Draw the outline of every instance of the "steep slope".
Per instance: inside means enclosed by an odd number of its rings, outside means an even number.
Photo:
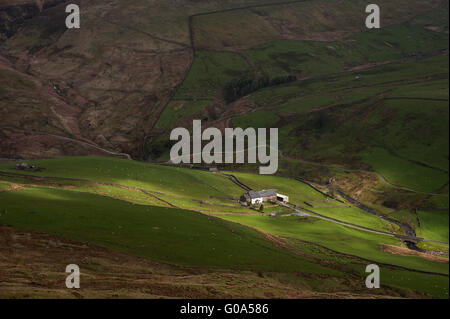
[[[238,51],[271,41],[282,39],[297,40],[342,40],[345,36],[363,30],[364,2],[312,1],[243,1],[133,1],[132,5],[127,1],[98,1],[74,1],[81,6],[82,26],[79,30],[66,30],[65,25],[65,4],[57,1],[44,1],[42,13],[35,10],[28,14],[32,1],[17,7],[3,5],[2,14],[10,16],[12,11],[18,11],[16,18],[5,18],[11,26],[4,36],[8,38],[0,46],[0,54],[18,71],[29,75],[52,88],[62,101],[78,111],[74,114],[66,115],[60,111],[60,122],[73,120],[72,126],[77,126],[83,137],[105,148],[127,153],[136,158],[147,158],[149,154],[157,155],[158,141],[150,137],[161,136],[161,130],[154,129],[162,111],[166,108],[178,86],[183,83],[177,97],[187,95],[191,97],[195,90],[192,85],[208,89],[204,82],[220,84],[211,90],[219,94],[217,98],[221,99],[221,90],[227,81],[243,76],[239,64],[250,64],[243,73],[248,74],[259,63],[246,56],[219,57],[216,61],[224,67],[230,66],[231,70],[216,70],[219,81],[212,81],[205,73],[202,79],[189,78],[183,82],[190,69],[194,56],[194,48],[233,51]],[[411,2],[385,1],[384,25],[399,23],[429,10],[441,2],[436,0]],[[10,112],[2,108],[3,127],[20,128],[14,117],[10,118]],[[77,132],[65,128],[64,136],[78,139]],[[15,144],[15,138],[3,132],[4,138],[11,140],[7,145]],[[41,124],[38,130],[50,133],[52,128]],[[36,155],[23,151],[19,156]],[[60,153],[73,154],[70,150],[64,149]],[[7,79],[9,74],[2,71],[2,77]],[[222,78],[223,72],[232,76]],[[219,113],[218,117],[227,116]],[[2,154],[7,151],[2,147]]]
[[[448,14],[448,1],[422,2],[409,6],[387,2],[380,4],[384,13],[380,30],[364,30],[362,3],[341,3],[313,1],[309,2],[210,13],[193,17],[193,25],[196,54],[191,70],[172,101],[163,112],[156,126],[159,136],[153,139],[148,148],[151,157],[158,157],[162,160],[168,160],[168,133],[173,126],[191,127],[192,119],[202,119],[204,127],[276,127],[280,128],[281,162],[279,173],[291,176],[301,176],[340,188],[352,196],[371,204],[377,203],[377,208],[416,227],[414,209],[448,209]],[[279,85],[276,80],[295,75],[297,81]],[[231,97],[227,102],[227,87],[244,92]],[[302,16],[307,11],[313,18]],[[341,20],[350,16],[356,19]]]

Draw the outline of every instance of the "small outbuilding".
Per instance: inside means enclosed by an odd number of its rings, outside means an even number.
[[[285,195],[277,193],[276,196],[278,201],[283,202],[289,202],[289,197]]]
[[[19,170],[30,171],[38,171],[42,170],[38,167],[34,165],[26,163],[27,162],[20,162],[22,163],[18,163],[15,165],[15,169]]]

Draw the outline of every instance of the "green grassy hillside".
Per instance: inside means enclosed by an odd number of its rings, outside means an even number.
[[[268,242],[264,241],[263,236],[250,229],[188,211],[150,206],[134,205],[96,195],[85,194],[61,190],[35,188],[14,192],[1,193],[3,213],[1,219],[2,224],[20,228],[38,230],[127,252],[137,255],[182,265],[205,267],[216,267],[240,269],[255,269],[327,273],[331,271],[277,249]]]
[[[382,245],[400,246],[400,241],[394,238],[354,229],[312,217],[271,217],[241,206],[234,199],[244,192],[225,175],[196,170],[147,164],[126,160],[89,157],[73,157],[32,162],[43,169],[40,173],[14,170],[12,162],[1,163],[0,220],[1,225],[40,231],[182,266],[258,271],[275,271],[289,277],[304,276],[301,286],[326,291],[330,290],[363,289],[356,283],[346,288],[341,279],[361,272],[363,260],[348,264],[346,255],[342,255],[336,260],[323,258],[323,252],[311,252],[312,244],[318,244],[333,250],[338,254],[350,254],[375,261],[417,270],[448,274],[448,264],[429,260],[416,256],[403,256],[384,251]],[[239,180],[255,189],[274,188],[290,197],[292,202],[299,204],[312,203],[313,211],[352,224],[390,232],[396,230],[380,219],[355,208],[328,209],[321,204],[343,204],[326,197],[305,184],[291,179],[233,172]],[[409,290],[419,290],[435,296],[445,296],[448,292],[448,276],[437,285],[432,274],[429,286],[421,282],[411,283],[412,278],[421,278],[427,275],[388,266],[392,278],[386,281],[386,289],[393,287]],[[423,218],[424,234],[432,239],[440,238],[441,231],[434,233],[430,218]],[[314,275],[329,277],[319,289]],[[301,249],[295,244],[297,239],[312,242]],[[181,187],[180,180],[189,187]]]

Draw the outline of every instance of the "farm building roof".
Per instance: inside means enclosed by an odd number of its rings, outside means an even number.
[[[256,198],[267,197],[276,196],[276,192],[272,189],[270,190],[254,191],[252,190],[248,192],[249,197],[252,199]]]

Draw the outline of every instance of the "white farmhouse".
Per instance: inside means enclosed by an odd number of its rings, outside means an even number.
[[[273,189],[269,190],[255,191],[251,190],[241,196],[241,202],[245,202],[252,205],[260,204],[267,201],[276,201],[276,200],[284,202],[288,202],[288,196],[276,193]]]

